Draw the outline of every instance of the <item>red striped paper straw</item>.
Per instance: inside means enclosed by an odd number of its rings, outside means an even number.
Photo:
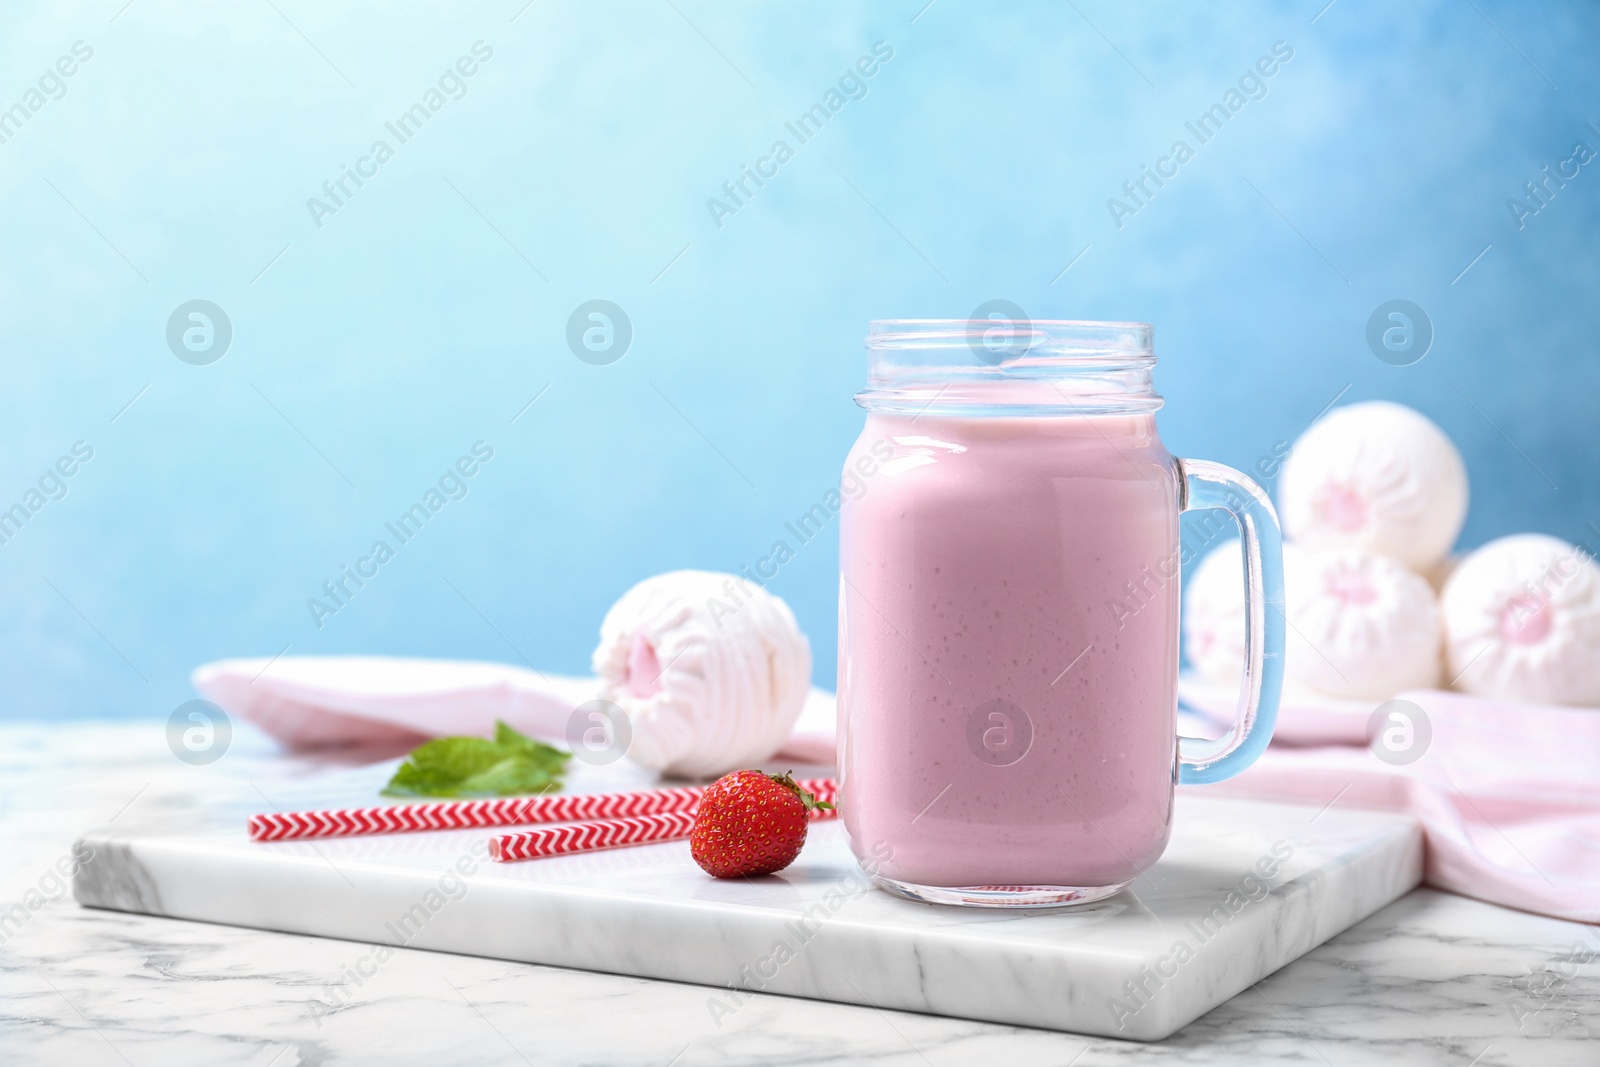
[[[261,842],[392,833],[495,827],[544,823],[606,820],[678,812],[693,812],[706,788],[697,786],[607,794],[582,794],[486,799],[253,815],[248,820],[249,839]],[[838,789],[833,779],[814,779],[797,783],[821,800],[834,801]]]
[[[489,848],[491,857],[498,862],[509,862],[608,849],[632,845],[685,839],[690,835],[695,819],[693,811],[679,811],[557,826],[491,838]]]
[[[681,811],[565,825],[497,836],[491,839],[489,849],[492,859],[501,862],[511,862],[685,839],[690,836],[695,820],[694,811]],[[813,809],[812,819],[828,818],[836,814],[835,809]]]

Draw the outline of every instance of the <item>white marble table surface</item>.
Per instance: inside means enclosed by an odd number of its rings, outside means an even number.
[[[82,909],[67,895],[0,927],[0,1063],[179,1065],[426,1064],[667,1064],[874,1063],[934,1067],[970,1063],[1093,1065],[1130,1063],[1351,1065],[1374,1064],[1600,1064],[1600,931],[1423,889],[1383,910],[1159,1044],[1147,1045],[760,994],[719,1027],[708,1012],[704,987],[401,949],[331,1014],[314,1007],[369,949],[352,943]],[[83,828],[189,810],[203,799],[265,793],[329,770],[329,765],[278,757],[266,743],[241,729],[227,755],[209,767],[188,766],[169,753],[162,721],[0,726],[0,913],[32,891],[59,893],[48,872]],[[1575,948],[1592,962],[1567,963]]]

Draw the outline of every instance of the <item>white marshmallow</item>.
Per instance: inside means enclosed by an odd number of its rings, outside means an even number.
[[[1183,593],[1185,646],[1196,673],[1209,684],[1234,689],[1242,683],[1244,663],[1244,592],[1243,563],[1238,539],[1233,539],[1213,549],[1201,562]],[[1284,689],[1286,698],[1307,696],[1306,686],[1297,680],[1291,665],[1295,659],[1316,654],[1292,627],[1286,626],[1284,657]],[[1286,587],[1300,568],[1303,552],[1292,543],[1282,544]]]
[[[1182,603],[1185,649],[1193,667],[1206,682],[1223,687],[1238,683],[1243,662],[1244,620],[1243,568],[1237,539],[1213,549],[1201,562],[1182,591]]]
[[[1237,687],[1242,679],[1245,653],[1245,603],[1243,562],[1238,538],[1221,544],[1208,553],[1197,567],[1182,595],[1185,647],[1194,670],[1209,684],[1226,687]],[[1298,550],[1292,545],[1283,544],[1286,571]],[[1292,632],[1286,640],[1286,647],[1295,643]],[[1285,647],[1286,661],[1291,654]]]
[[[1403,689],[1436,687],[1440,678],[1441,615],[1430,583],[1391,558],[1349,550],[1326,553],[1303,553],[1286,562],[1286,613],[1295,653],[1287,658],[1286,670],[1292,681],[1324,695],[1348,699],[1384,699]]]
[[[1355,548],[1396,559],[1421,572],[1444,560],[1462,527],[1468,507],[1468,481],[1462,457],[1446,435],[1433,422],[1412,409],[1390,402],[1367,402],[1336,409],[1307,430],[1296,442],[1282,473],[1281,503],[1285,532],[1308,552]]]
[[[1444,586],[1442,602],[1450,674],[1459,688],[1471,693],[1508,700],[1577,705],[1600,705],[1600,570],[1587,551],[1546,535],[1526,534],[1499,538],[1462,559]]]
[[[606,614],[592,664],[602,683],[601,697],[618,705],[627,715],[632,735],[628,756],[644,766],[671,775],[708,778],[759,764],[779,750],[793,727],[809,693],[811,666],[809,646],[786,603],[747,581],[733,575],[696,571],[678,571],[651,577],[628,590]]]

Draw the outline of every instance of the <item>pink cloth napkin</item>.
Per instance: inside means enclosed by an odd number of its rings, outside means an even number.
[[[453,735],[490,736],[498,719],[529,735],[564,744],[572,709],[600,694],[597,678],[560,676],[499,663],[369,656],[308,656],[216,661],[194,670],[191,681],[200,694],[230,714],[249,721],[293,750],[410,748],[429,738]],[[808,764],[831,764],[835,748],[833,694],[812,689],[791,737],[773,757]]]
[[[1512,908],[1588,923],[1600,922],[1600,710],[1509,703],[1438,691],[1413,691],[1399,696],[1422,710],[1433,733],[1420,758],[1398,767],[1382,760],[1365,744],[1366,722],[1374,706],[1331,701],[1321,709],[1290,701],[1272,746],[1249,770],[1227,782],[1197,788],[1210,792],[1324,806],[1377,808],[1414,814],[1424,825],[1427,849],[1425,879],[1432,886]],[[1345,734],[1347,743],[1327,744],[1329,736]],[[1311,748],[1292,743],[1300,737],[1311,741]]]
[[[491,736],[497,718],[530,735],[551,739],[563,737],[571,709],[599,693],[596,679],[553,676],[499,663],[364,656],[306,656],[269,659],[232,659],[202,665],[190,678],[199,693],[231,714],[248,720],[293,750],[374,746],[393,742],[414,745],[427,738],[450,735]]]

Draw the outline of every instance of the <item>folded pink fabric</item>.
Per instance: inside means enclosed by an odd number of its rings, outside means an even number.
[[[544,675],[524,668],[494,663],[367,656],[306,656],[271,659],[232,659],[205,664],[194,671],[190,680],[201,695],[230,713],[250,721],[293,750],[376,746],[450,735],[491,736],[497,718],[526,733],[550,739],[562,738],[572,709],[599,692],[596,679]]]
[[[1320,709],[1291,700],[1273,745],[1250,770],[1227,782],[1201,787],[1208,792],[1327,806],[1377,808],[1414,814],[1424,825],[1427,851],[1425,881],[1434,887],[1513,908],[1581,922],[1600,923],[1600,710],[1507,703],[1440,691],[1415,691],[1398,695],[1422,711],[1432,735],[1424,744],[1421,728],[1413,736],[1423,754],[1413,762],[1391,766],[1366,745],[1366,725],[1375,707],[1335,701]],[[1327,736],[1343,734],[1349,743],[1326,744]],[[1313,737],[1313,747],[1296,746],[1294,739]],[[1207,711],[1224,711],[1201,697]]]
[[[194,670],[191,681],[200,694],[230,714],[249,721],[292,750],[409,748],[428,738],[453,735],[491,736],[498,719],[529,735],[564,744],[572,709],[600,694],[597,678],[560,676],[499,663],[368,656],[309,656],[216,661]],[[833,694],[813,689],[791,736],[773,758],[804,764],[831,764],[835,755]]]

